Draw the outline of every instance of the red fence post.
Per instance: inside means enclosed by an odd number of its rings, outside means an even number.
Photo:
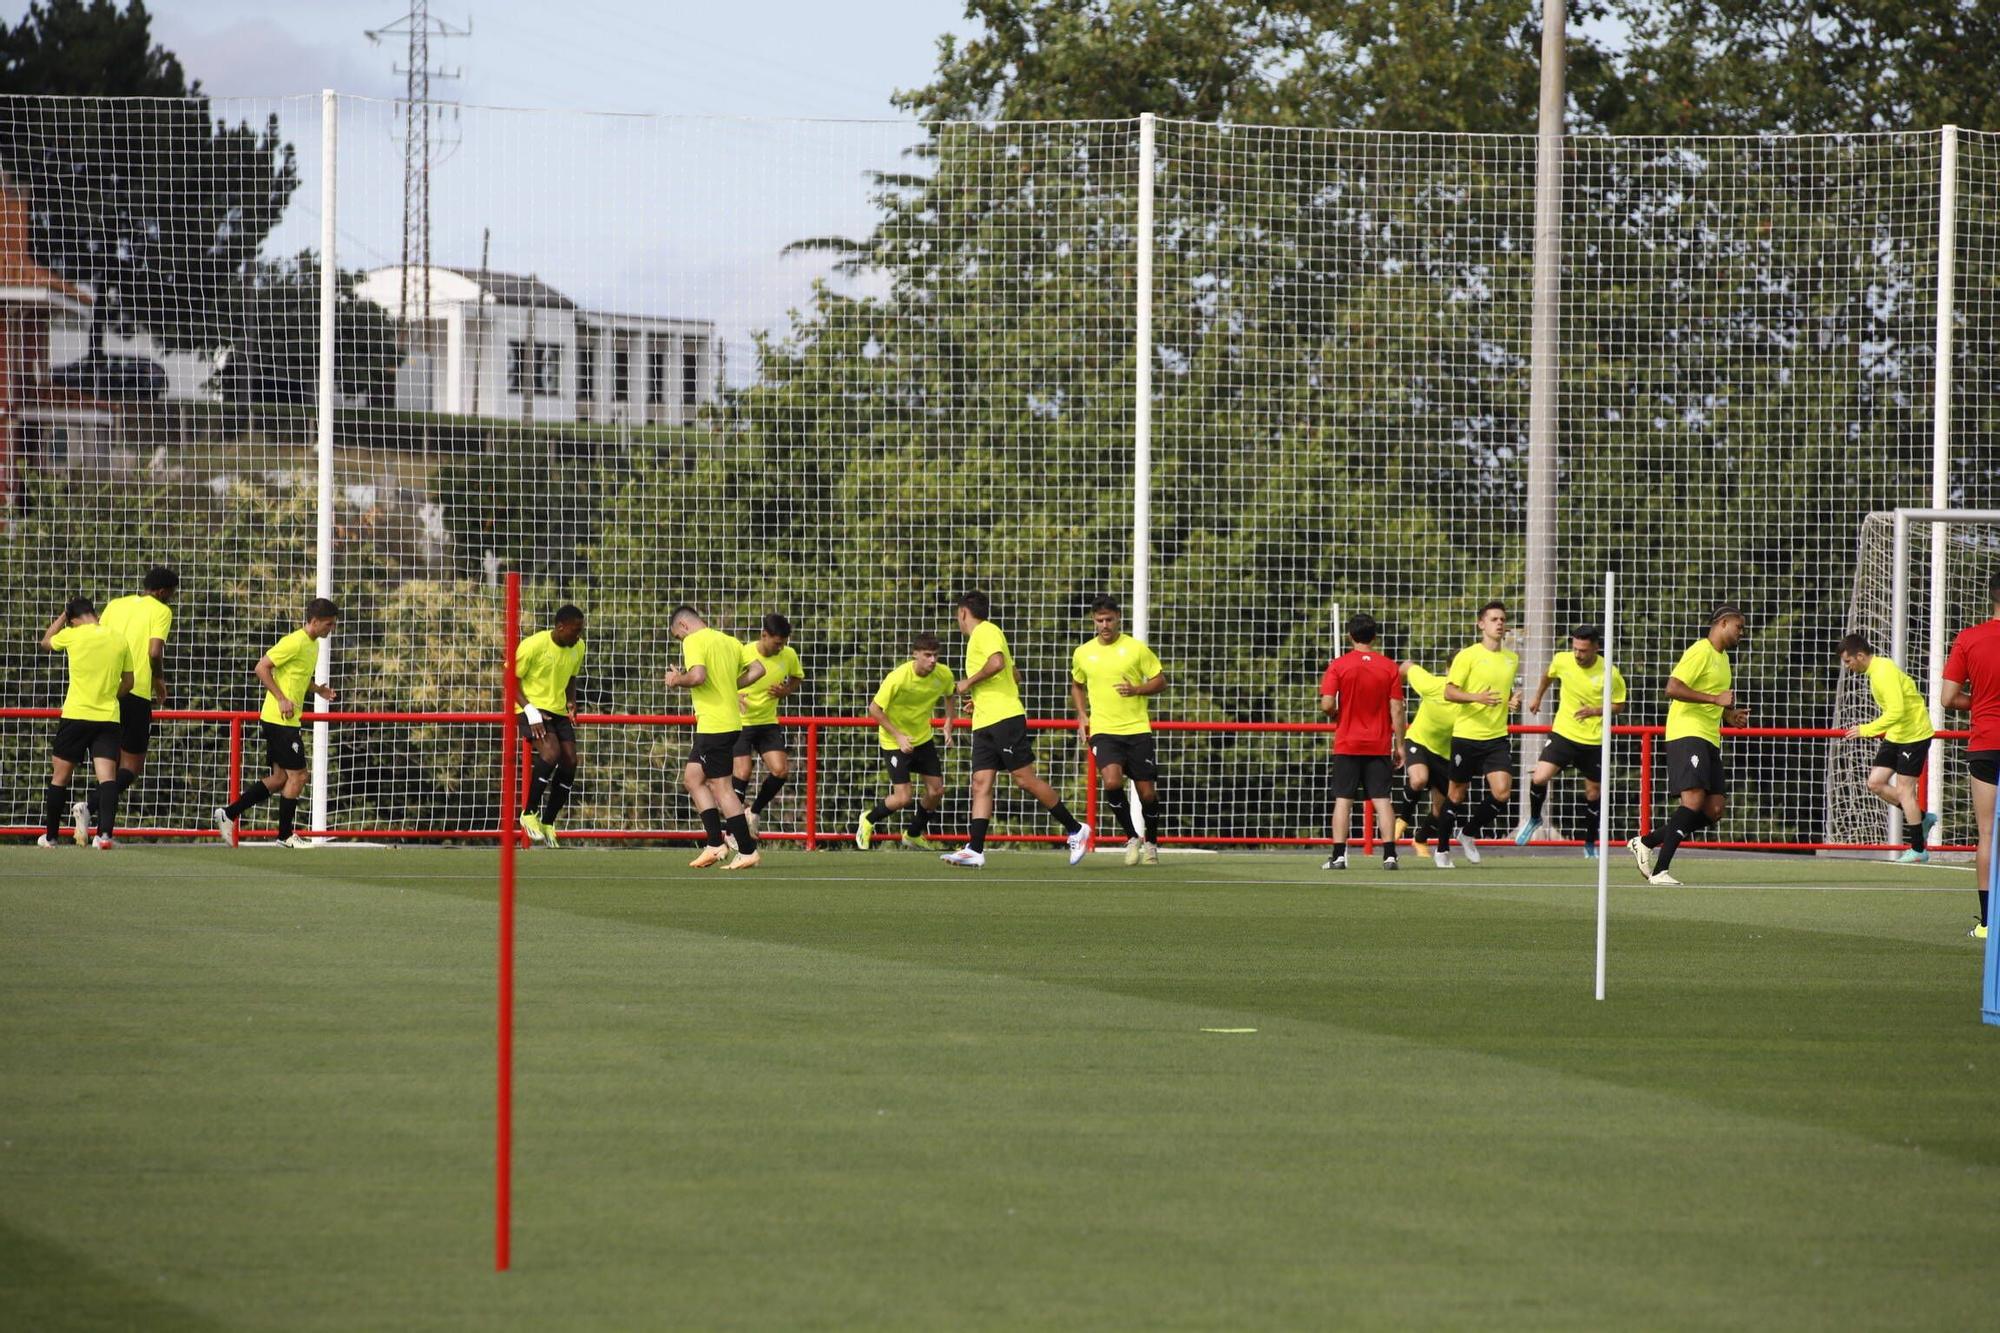
[[[1092,829],[1094,838],[1101,833],[1099,822],[1099,795],[1100,779],[1094,749],[1089,746],[1086,737],[1084,774],[1086,783],[1085,801],[1086,809],[1085,821]],[[1077,728],[1081,736],[1083,728],[1080,722]]]
[[[241,767],[243,752],[243,722],[240,715],[231,717],[229,721],[229,739],[230,769],[227,787],[229,804],[233,804],[241,796]]]
[[[820,726],[818,720],[809,718],[806,722],[806,767],[804,789],[804,844],[807,851],[817,850],[817,805]]]
[[[1642,734],[1640,741],[1638,794],[1639,806],[1637,825],[1639,835],[1643,837],[1650,833],[1652,795],[1653,737],[1650,731]]]

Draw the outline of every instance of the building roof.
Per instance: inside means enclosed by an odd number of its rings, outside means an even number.
[[[494,304],[549,309],[577,309],[574,301],[533,275],[519,275],[487,269],[434,265],[436,269],[455,274],[476,284]]]

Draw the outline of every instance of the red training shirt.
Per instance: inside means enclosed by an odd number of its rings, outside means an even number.
[[[1969,751],[2000,751],[2000,617],[1962,630],[1955,638],[1942,674],[1943,679],[1967,686],[1971,693],[1971,736],[1967,746]]]
[[[1356,756],[1390,756],[1393,739],[1389,705],[1392,699],[1401,697],[1402,685],[1396,661],[1371,649],[1356,648],[1331,661],[1323,674],[1320,687],[1321,696],[1334,696],[1338,703],[1333,753]]]

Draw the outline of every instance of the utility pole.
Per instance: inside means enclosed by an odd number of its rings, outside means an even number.
[[[1531,323],[1530,389],[1523,631],[1521,643],[1522,687],[1529,690],[1546,672],[1554,645],[1555,579],[1559,557],[1555,506],[1561,442],[1559,408],[1560,284],[1566,53],[1564,0],[1542,0],[1541,86],[1537,146]],[[1543,745],[1541,736],[1523,736],[1519,790],[1523,809],[1528,801],[1531,776]]]
[[[427,330],[430,313],[430,173],[457,145],[458,139],[438,135],[449,111],[449,124],[457,125],[456,107],[434,107],[431,100],[432,80],[447,81],[463,77],[463,69],[447,70],[431,66],[430,41],[471,36],[471,23],[458,27],[429,14],[429,0],[410,0],[410,10],[388,24],[364,33],[373,44],[398,35],[406,39],[405,64],[394,68],[407,79],[401,130],[404,153],[402,272],[399,318],[403,339],[408,340],[413,315]],[[420,271],[419,288],[414,301],[410,281],[413,267]]]

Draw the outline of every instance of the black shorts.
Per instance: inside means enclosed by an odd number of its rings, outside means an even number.
[[[120,719],[119,724],[119,744],[122,751],[142,756],[147,752],[152,728],[153,706],[151,700],[128,694],[119,696]]]
[[[1150,733],[1121,735],[1107,734],[1091,738],[1091,750],[1099,769],[1114,765],[1120,767],[1125,777],[1138,781],[1154,782],[1158,774],[1155,737]]]
[[[1668,776],[1668,791],[1676,794],[1692,789],[1700,789],[1711,795],[1727,794],[1727,775],[1719,746],[1698,736],[1667,740],[1665,747]]]
[[[89,759],[117,760],[118,755],[121,723],[113,721],[94,721],[63,718],[59,720],[51,750],[52,756],[72,764],[80,764]]]
[[[972,731],[971,771],[1002,770],[1010,772],[1032,765],[1035,761],[1031,735],[1024,716],[1015,716]]]
[[[541,716],[546,735],[560,742],[574,747],[576,739],[575,727],[571,717],[544,711]],[[522,739],[532,741],[529,722],[525,713],[517,713],[517,730]]]
[[[882,751],[883,762],[889,773],[892,785],[904,785],[911,781],[912,776],[942,777],[941,755],[937,742],[933,739],[917,744],[908,755],[899,749]]]
[[[274,770],[299,771],[308,768],[303,743],[303,726],[286,726],[265,721],[261,724],[270,764]]]
[[[1564,736],[1552,735],[1541,752],[1540,762],[1553,764],[1560,770],[1574,769],[1588,781],[1595,782],[1601,780],[1602,756],[1600,747],[1584,744]]]
[[[1932,742],[1928,739],[1906,743],[1891,742],[1885,739],[1880,745],[1872,761],[1871,768],[1891,768],[1898,775],[1915,777],[1921,774],[1928,760]]]
[[[1969,751],[1966,756],[1969,773],[1973,779],[1990,785],[2000,784],[2000,751],[1989,750],[1985,751]]]
[[[686,761],[687,765],[699,765],[708,779],[731,777],[736,744],[741,734],[740,730],[723,733],[697,733]]]
[[[780,723],[746,725],[738,734],[733,753],[735,757],[750,757],[772,752],[789,753],[786,729]]]
[[[1506,737],[1483,739],[1455,738],[1453,742],[1451,780],[1455,782],[1468,782],[1494,772],[1511,772],[1513,763],[1510,740]]]
[[[1332,756],[1332,787],[1335,798],[1350,797],[1358,791],[1368,799],[1382,799],[1390,796],[1392,767],[1390,755],[1363,756],[1336,754]]]
[[[1431,786],[1450,780],[1451,764],[1447,758],[1413,741],[1406,740],[1404,745],[1406,775],[1410,768],[1421,765],[1427,769],[1426,784]]]

